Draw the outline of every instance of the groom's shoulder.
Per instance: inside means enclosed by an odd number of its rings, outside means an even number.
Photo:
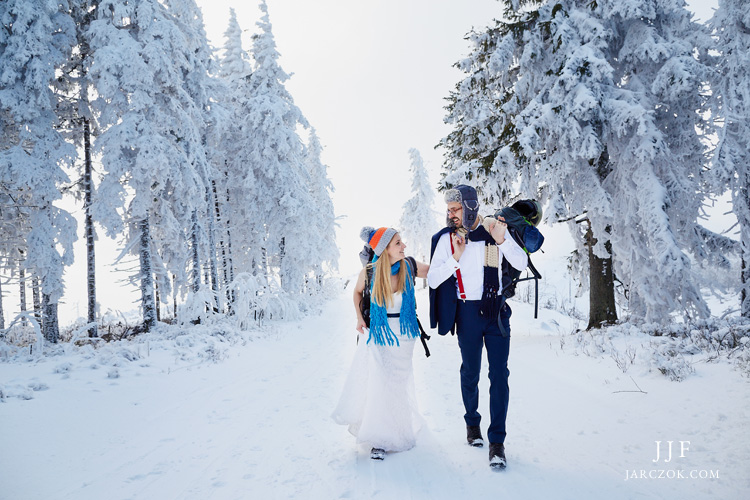
[[[440,239],[443,235],[448,233],[452,230],[448,227],[444,227],[439,231],[432,236],[431,241],[431,253],[430,251],[431,258],[434,253]]]
[[[432,236],[432,240],[433,242],[438,240],[442,235],[447,233],[451,231],[451,228],[447,227],[444,227],[441,229]]]

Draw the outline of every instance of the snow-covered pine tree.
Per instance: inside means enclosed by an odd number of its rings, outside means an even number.
[[[32,0],[8,0],[0,3],[0,115],[2,119],[0,141],[0,183],[5,193],[28,214],[28,232],[23,235],[27,245],[26,269],[40,277],[43,306],[43,334],[48,341],[57,342],[59,335],[57,306],[64,289],[62,277],[64,266],[72,262],[72,246],[76,236],[75,221],[71,215],[52,203],[61,198],[60,186],[69,181],[61,166],[72,162],[76,152],[56,129],[59,123],[56,113],[58,98],[51,89],[56,76],[54,71],[66,61],[75,42],[74,25],[67,11],[66,1]]]
[[[305,221],[313,205],[308,188],[310,183],[309,174],[304,167],[303,144],[297,132],[299,126],[308,127],[307,122],[284,85],[289,77],[280,66],[266,2],[262,0],[260,4],[261,18],[256,24],[261,30],[254,35],[251,51],[255,66],[250,78],[249,114],[243,119],[242,127],[251,133],[252,146],[249,152],[250,165],[253,169],[257,191],[260,195],[256,200],[260,218],[264,225],[264,245],[267,255],[278,268],[281,285],[286,292],[294,294],[301,292],[303,282],[302,278],[313,269],[308,252],[309,244],[300,233],[300,221]]]
[[[473,35],[475,52],[459,65],[470,74],[456,89],[447,119],[457,127],[444,143],[449,146],[446,182],[478,177],[474,184],[489,187],[499,199],[513,191],[520,175],[522,193],[531,197],[537,192],[549,202],[555,217],[572,220],[585,212],[589,224],[586,233],[575,229],[580,255],[590,255],[590,278],[605,276],[613,269],[629,291],[629,313],[633,320],[662,321],[668,318],[664,311],[678,311],[690,317],[709,314],[690,269],[690,260],[683,250],[692,250],[701,200],[698,182],[703,150],[696,128],[700,128],[700,66],[692,54],[695,25],[681,0],[656,3],[643,0],[531,2],[522,10],[515,1],[506,0],[506,19],[484,33]],[[614,301],[601,304],[593,299],[589,327],[615,320]],[[590,289],[592,299],[612,290],[611,283],[604,290]]]
[[[93,135],[89,98],[90,84],[87,71],[93,56],[89,41],[90,32],[89,27],[91,22],[96,16],[99,0],[68,0],[69,12],[75,25],[76,45],[68,61],[58,69],[59,75],[54,84],[55,90],[64,96],[57,110],[57,114],[61,121],[61,129],[67,140],[83,151],[82,166],[76,169],[76,173],[80,173],[81,180],[72,191],[76,198],[82,198],[84,213],[84,230],[86,241],[86,257],[87,307],[88,323],[94,325],[87,331],[90,337],[97,337],[96,267],[95,262],[95,246],[96,236],[93,213],[94,179],[92,151]]]
[[[716,67],[711,76],[710,82],[713,96],[712,105],[714,116],[721,123],[718,133],[718,143],[714,152],[711,171],[716,191],[720,193],[728,189],[731,194],[734,212],[739,222],[741,251],[740,308],[742,317],[750,318],[750,191],[750,153],[747,148],[750,143],[750,3],[742,0],[719,0],[719,6],[709,24],[716,39],[715,48],[720,51]]]
[[[336,219],[331,195],[334,191],[334,187],[328,176],[327,167],[321,160],[322,149],[323,149],[314,127],[310,127],[309,139],[305,152],[305,162],[306,168],[309,173],[309,190],[312,200],[312,207],[307,223],[312,227],[314,235],[309,243],[312,247],[310,252],[313,269],[313,274],[312,278],[316,284],[315,291],[319,293],[325,272],[324,267],[329,271],[337,268],[339,253],[335,238]]]
[[[220,233],[223,237],[222,258],[223,275],[227,286],[234,281],[236,274],[247,272],[258,275],[263,241],[260,236],[263,220],[260,215],[260,193],[257,189],[251,161],[251,155],[254,147],[252,126],[244,122],[251,111],[250,103],[252,92],[249,81],[252,70],[249,56],[242,46],[242,31],[237,20],[235,11],[230,8],[230,20],[226,31],[219,74],[229,90],[220,97],[220,103],[230,111],[230,118],[217,148],[224,152],[224,158],[215,158],[222,163],[215,167],[221,172],[216,181],[217,191],[216,195],[222,218]],[[231,311],[232,297],[229,291],[227,297]]]
[[[201,114],[186,87],[184,75],[192,69],[190,49],[177,22],[165,5],[156,0],[145,0],[135,3],[122,0],[102,0],[96,20],[91,23],[91,46],[98,54],[89,70],[97,94],[92,104],[101,134],[96,142],[96,149],[101,155],[104,172],[98,189],[97,212],[109,235],[117,235],[126,224],[129,229],[129,242],[125,246],[140,257],[140,275],[144,324],[148,330],[155,322],[155,308],[153,292],[153,274],[164,275],[171,273],[183,279],[189,257],[187,239],[196,213],[203,217],[206,211],[206,177],[201,170],[201,161],[205,162],[201,131],[195,120]],[[153,264],[162,261],[167,269],[155,270]]]
[[[219,171],[215,167],[224,160],[223,152],[218,146],[229,118],[227,111],[220,104],[219,96],[225,95],[226,89],[223,81],[216,77],[219,67],[207,40],[202,15],[194,0],[171,0],[166,3],[175,17],[184,36],[188,61],[191,68],[185,75],[185,88],[195,103],[195,111],[199,113],[193,119],[201,132],[202,158],[196,156],[194,160],[206,186],[204,220],[203,225],[205,229],[199,233],[201,245],[204,254],[201,259],[207,265],[211,288],[217,300],[221,301],[220,285],[218,271],[216,234],[217,216],[217,204],[214,187]]]
[[[402,215],[399,224],[403,239],[411,247],[410,254],[416,256],[418,260],[429,262],[429,243],[433,234],[439,229],[437,214],[434,209],[434,192],[429,180],[429,176],[419,151],[413,147],[409,149],[412,197],[404,203]]]

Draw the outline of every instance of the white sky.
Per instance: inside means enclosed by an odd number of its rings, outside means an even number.
[[[474,27],[481,28],[502,15],[502,4],[495,0],[385,0],[375,2],[336,0],[268,0],[268,8],[282,67],[293,75],[287,85],[297,104],[317,131],[324,146],[323,160],[335,187],[334,200],[337,215],[344,216],[337,236],[341,252],[340,269],[343,274],[354,273],[361,265],[356,255],[363,244],[358,237],[361,226],[398,226],[403,204],[411,195],[410,186],[408,149],[413,146],[421,152],[434,183],[439,179],[442,152],[433,148],[451,130],[443,123],[445,98],[462,76],[452,65],[468,53],[468,43],[463,37]],[[260,14],[257,1],[233,0],[196,0],[203,10],[207,33],[213,46],[223,46],[230,6],[236,10],[240,26],[246,31],[245,48],[250,49],[250,35],[257,31],[255,24]],[[717,0],[693,0],[688,3],[696,10],[699,19],[708,19]]]
[[[337,235],[340,252],[340,270],[345,276],[356,272],[361,265],[357,255],[363,244],[358,236],[361,226],[398,226],[403,203],[411,196],[408,149],[415,146],[422,154],[434,184],[438,181],[443,154],[433,147],[451,130],[443,123],[445,99],[463,75],[451,65],[467,54],[468,44],[464,37],[473,27],[482,28],[501,15],[503,6],[495,0],[381,0],[377,2],[346,0],[268,0],[268,8],[282,67],[294,76],[286,83],[297,104],[316,130],[324,147],[323,160],[329,167],[329,175],[335,187],[334,200],[336,214],[343,217]],[[102,312],[112,309],[126,311],[137,307],[138,290],[121,282],[125,273],[115,273],[110,263],[116,254],[115,245],[100,232],[97,253],[98,300]],[[250,36],[255,32],[260,13],[256,0],[196,0],[203,11],[207,34],[212,45],[217,48],[223,46],[230,6],[236,10],[240,25],[246,32],[245,49],[250,50]],[[66,294],[60,307],[61,324],[65,325],[86,314],[85,269],[86,257],[82,222],[78,222],[80,239],[76,246],[76,263],[66,271]],[[690,0],[688,4],[702,21],[709,18],[718,0]],[[15,290],[10,290],[12,295],[5,298],[6,320],[17,310]]]
[[[444,99],[461,76],[452,66],[468,49],[463,37],[474,26],[481,26],[500,13],[500,5],[494,0],[387,0],[376,2],[360,2],[336,0],[269,0],[268,8],[282,67],[294,74],[287,85],[297,104],[317,131],[324,147],[323,160],[329,167],[329,174],[336,189],[334,196],[336,214],[342,216],[338,237],[341,253],[340,266],[342,273],[349,274],[361,267],[357,254],[362,245],[358,237],[361,226],[397,226],[403,203],[411,196],[408,149],[414,147],[419,150],[437,182],[441,155],[433,148],[450,130],[442,123]],[[256,1],[198,0],[203,9],[208,34],[214,47],[222,47],[230,7],[235,7],[240,25],[247,33],[245,48],[250,49],[250,34],[257,31],[255,24],[260,14]]]

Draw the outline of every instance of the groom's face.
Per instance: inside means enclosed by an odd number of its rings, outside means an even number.
[[[458,202],[448,202],[447,205],[447,219],[450,227],[457,229],[462,227],[463,209],[462,204]]]

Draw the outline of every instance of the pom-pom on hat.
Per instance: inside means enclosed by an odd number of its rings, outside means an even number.
[[[379,257],[388,245],[393,237],[399,232],[393,228],[381,227],[376,229],[368,226],[369,227],[363,227],[360,233],[360,236],[365,243],[372,248],[376,256]]]

